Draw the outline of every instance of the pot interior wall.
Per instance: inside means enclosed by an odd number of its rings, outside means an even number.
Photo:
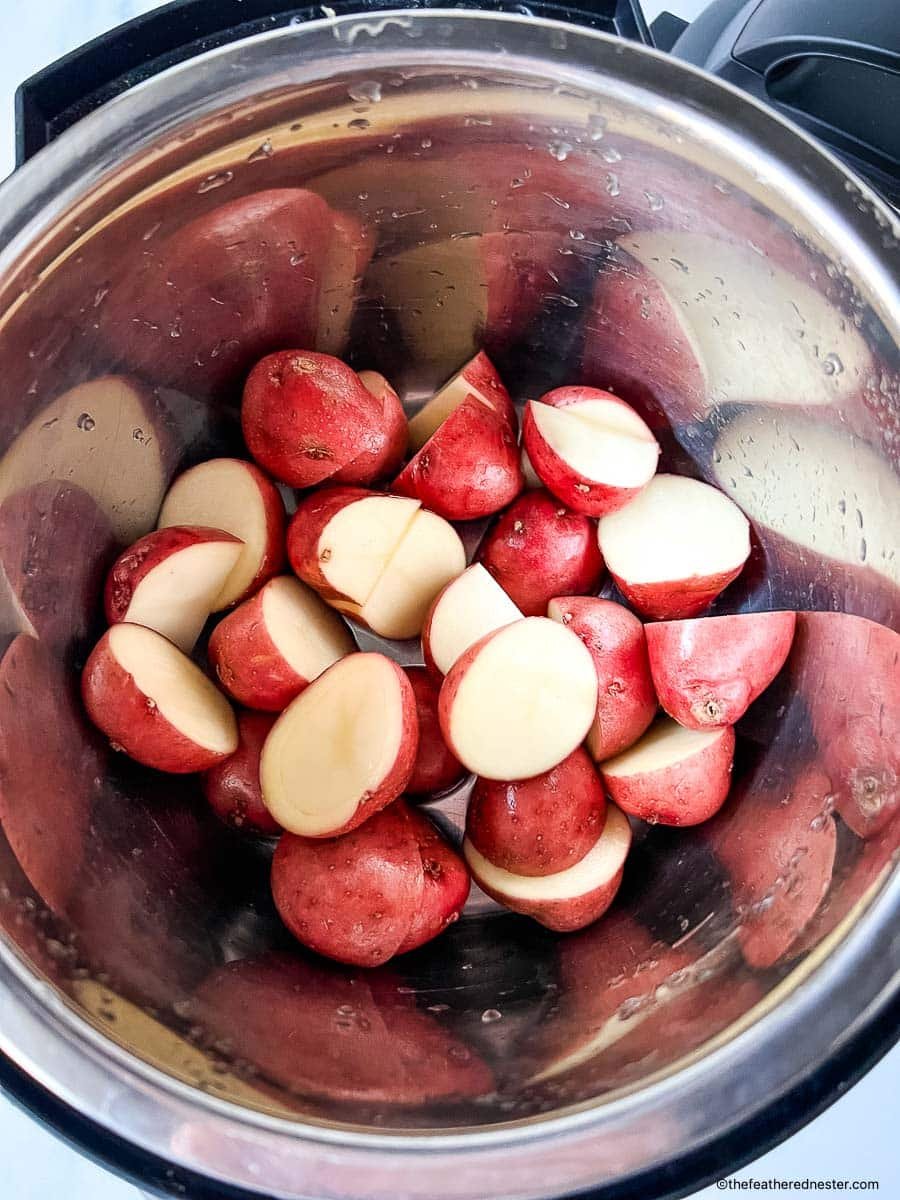
[[[754,557],[714,610],[844,610],[898,628],[897,349],[820,235],[737,162],[718,158],[687,128],[651,119],[607,83],[597,94],[541,85],[497,67],[483,70],[346,73],[340,82],[276,90],[158,139],[95,186],[5,281],[0,339],[0,540],[4,584],[0,716],[0,927],[16,951],[95,1025],[143,1058],[211,1093],[272,1112],[379,1129],[476,1126],[544,1114],[645,1082],[741,1022],[883,883],[897,851],[896,735],[855,740],[846,721],[875,722],[892,670],[878,636],[836,638],[813,617],[803,617],[787,668],[741,723],[735,797],[722,818],[693,832],[639,826],[621,897],[605,920],[579,934],[558,938],[481,900],[435,944],[373,972],[343,969],[303,953],[281,928],[267,890],[269,846],[233,836],[207,813],[196,781],[146,772],[111,750],[84,721],[75,690],[78,670],[100,626],[97,585],[118,547],[153,527],[166,483],[187,464],[240,449],[237,408],[243,374],[262,353],[285,347],[328,349],[388,375],[413,408],[479,346],[487,348],[519,402],[565,381],[612,387],[649,417],[664,449],[664,467],[718,483],[753,519]],[[463,792],[432,806],[446,826],[457,827]],[[823,718],[809,698],[829,689],[836,699]]]

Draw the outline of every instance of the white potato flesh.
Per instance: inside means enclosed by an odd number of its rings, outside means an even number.
[[[426,510],[419,509],[360,611],[360,616],[373,631],[385,637],[399,639],[415,637],[421,632],[428,610],[436,595],[466,568],[465,548],[455,529],[446,520]]]
[[[198,667],[174,645],[155,631],[135,624],[120,623],[109,630],[109,649],[116,661],[132,678],[137,689],[155,704],[161,716],[185,737],[200,747],[221,754],[228,754],[237,750],[238,736],[233,711],[225,698]]]
[[[239,542],[210,540],[189,545],[169,555],[150,568],[135,588],[125,618],[129,622],[146,626],[159,632],[187,654],[192,650],[226,580],[240,557],[242,546]]]
[[[412,452],[418,451],[454,410],[462,404],[470,394],[490,408],[495,407],[483,393],[464,378],[465,366],[451,378],[409,421],[409,444]]]
[[[247,465],[235,459],[212,459],[192,468],[179,477],[165,497],[158,521],[158,529],[175,525],[197,525],[226,530],[244,543],[241,553],[215,601],[212,611],[221,611],[245,594],[255,578],[268,548],[269,533],[264,500],[256,480]]]
[[[261,591],[263,615],[266,629],[275,647],[298,676],[309,681],[314,680],[336,661],[354,651],[355,647],[351,634],[344,623],[320,598],[312,589],[289,577],[279,577],[270,581]]]
[[[623,404],[596,399],[560,408],[538,402],[532,402],[532,414],[538,431],[551,450],[573,470],[586,479],[614,487],[641,487],[653,476],[659,455],[657,444],[645,423],[637,414]]]
[[[662,474],[655,476],[637,496],[621,509],[602,518],[598,525],[598,538],[601,551],[611,572],[630,583],[655,583],[713,576],[738,568],[750,554],[749,523],[737,505],[719,490],[702,482],[679,476]]]
[[[265,805],[276,820],[288,831],[305,836],[321,836],[343,827],[353,816],[364,797],[379,787],[397,759],[404,730],[404,706],[398,678],[391,664],[379,655],[351,654],[314,682],[289,705],[270,731],[264,745],[260,763],[260,779]]]
[[[577,898],[595,890],[612,881],[625,862],[631,843],[631,829],[627,818],[618,807],[610,803],[607,807],[607,814],[603,831],[595,844],[581,860],[565,870],[544,876],[523,876],[514,874],[496,866],[488,860],[466,838],[463,845],[464,856],[477,880],[496,892],[513,899],[542,902],[563,901]]]
[[[450,740],[455,753],[469,770],[490,779],[511,780],[529,778],[555,767],[584,740],[596,710],[598,683],[592,657],[580,639],[568,629],[546,618],[534,617],[518,621],[496,632],[475,655],[459,682],[449,713]]]
[[[620,778],[643,775],[673,767],[704,751],[729,732],[728,727],[719,727],[709,730],[689,730],[670,718],[661,718],[629,749],[605,761],[602,765],[603,774]]]
[[[461,655],[471,646],[489,633],[522,618],[523,614],[503,589],[481,564],[474,564],[466,570],[448,587],[435,606],[430,625],[428,641],[431,658],[439,671],[445,675]]]
[[[368,600],[385,569],[413,522],[420,508],[420,501],[408,498],[385,495],[366,497],[348,504],[333,516],[320,535],[317,550],[320,568],[333,589],[346,596],[357,605],[362,605]]]

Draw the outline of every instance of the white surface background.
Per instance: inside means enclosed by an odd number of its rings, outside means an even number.
[[[899,1046],[855,1088],[809,1126],[736,1176],[743,1179],[878,1179],[883,1200],[900,1198],[900,1154],[897,1130],[897,1105],[900,1094],[900,1050]],[[0,179],[13,168],[13,95],[16,85],[38,69],[105,30],[158,5],[153,0],[0,0]],[[81,1158],[0,1097],[0,1158],[3,1162],[0,1195],[12,1200],[139,1200],[136,1190]],[[665,6],[689,19],[702,9],[706,0],[673,0],[668,4],[645,0],[644,9],[649,21]],[[697,1200],[709,1200],[719,1193],[712,1187],[698,1194]]]

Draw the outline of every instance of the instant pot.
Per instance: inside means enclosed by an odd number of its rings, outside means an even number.
[[[840,641],[809,618],[782,675],[739,725],[738,785],[761,809],[753,836],[785,868],[751,913],[738,904],[728,864],[743,852],[738,835],[640,826],[617,906],[594,928],[559,938],[481,898],[437,942],[375,971],[349,971],[306,954],[287,937],[268,898],[269,844],[241,841],[206,811],[191,780],[153,775],[113,753],[86,723],[76,697],[77,673],[98,631],[98,583],[117,549],[152,527],[173,474],[211,454],[240,452],[237,400],[248,367],[270,349],[311,345],[386,373],[413,409],[482,345],[519,401],[569,381],[615,388],[647,416],[662,446],[664,468],[710,480],[738,501],[753,523],[752,563],[713,611],[845,612],[900,629],[900,325],[897,106],[900,30],[890,4],[848,15],[838,5],[718,2],[691,28],[667,18],[655,24],[656,49],[637,5],[615,0],[580,9],[547,4],[405,9],[338,3],[317,9],[239,0],[171,5],[108,35],[24,84],[18,95],[18,171],[3,185],[0,212],[0,530],[4,716],[0,729],[0,1083],[49,1126],[152,1192],[198,1196],[439,1200],[681,1194],[742,1164],[817,1113],[894,1043],[900,1017],[900,832],[896,770],[896,666],[878,656],[879,637]],[[747,921],[786,920],[802,900],[804,859],[823,823],[835,823],[835,864],[827,895],[771,962],[748,959],[739,935]],[[825,771],[835,789],[811,823],[791,823],[796,772]],[[886,733],[866,762],[840,760],[846,729],[869,717],[874,695]],[[841,732],[822,734],[809,688],[841,696]],[[459,829],[466,788],[428,806],[447,830]],[[682,323],[657,321],[661,297]],[[635,282],[631,304],[622,304],[621,275]]]

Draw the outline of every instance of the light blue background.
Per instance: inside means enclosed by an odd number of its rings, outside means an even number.
[[[786,1143],[737,1174],[739,1178],[870,1178],[879,1180],[882,1200],[900,1200],[900,1152],[898,1138],[898,1104],[900,1100],[900,1050],[898,1046],[852,1091]],[[0,178],[13,168],[13,94],[17,83],[64,53],[121,22],[157,6],[153,0],[0,0]],[[52,1137],[0,1097],[0,1195],[9,1200],[139,1200],[137,1191],[93,1165]],[[645,0],[644,9],[649,21],[665,6],[689,19],[704,7],[705,0],[673,0],[668,5]],[[697,1200],[710,1200],[719,1193],[712,1187],[698,1194]]]

